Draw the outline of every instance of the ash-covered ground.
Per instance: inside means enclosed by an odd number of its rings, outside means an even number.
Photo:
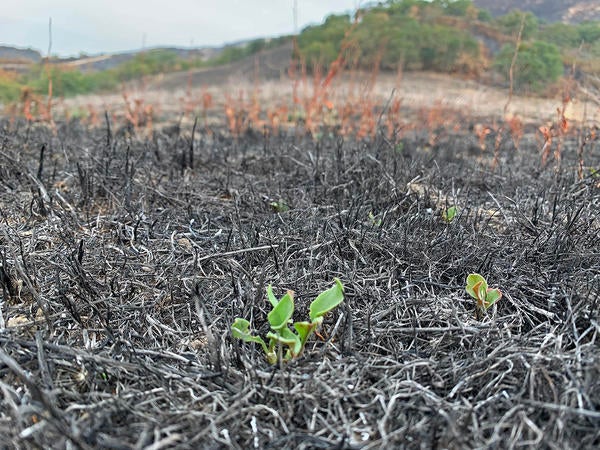
[[[182,133],[155,132],[150,139],[72,124],[60,125],[55,133],[41,125],[0,123],[0,278],[2,290],[0,345],[0,434],[5,448],[103,448],[126,449],[199,448],[273,449],[466,448],[594,448],[600,445],[600,349],[598,344],[600,287],[600,176],[600,153],[596,141],[585,146],[584,179],[577,179],[576,137],[566,138],[559,171],[552,160],[542,169],[539,143],[529,134],[516,151],[506,139],[495,171],[490,170],[492,154],[479,152],[474,136],[444,134],[433,148],[416,133],[392,144],[385,138],[359,142],[326,133],[318,141],[305,136],[268,136],[250,133],[237,140],[213,130]],[[259,346],[232,339],[229,328],[236,317],[246,318],[263,337],[268,330],[266,288],[269,283],[279,296],[289,288],[297,294],[296,320],[304,320],[310,301],[337,277],[345,285],[345,302],[327,316],[320,338],[312,338],[300,359],[271,367]],[[481,315],[465,290],[466,275],[478,271],[505,294],[496,306]],[[442,212],[455,204],[458,213],[452,222],[443,221]]]

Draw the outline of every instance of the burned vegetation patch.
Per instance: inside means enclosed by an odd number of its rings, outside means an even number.
[[[593,169],[578,181],[574,142],[566,142],[560,170],[541,168],[536,142],[524,140],[519,151],[504,154],[495,172],[490,170],[491,154],[468,155],[469,137],[449,134],[432,149],[410,139],[393,146],[384,138],[360,142],[327,135],[318,140],[301,136],[249,136],[233,139],[216,131],[171,135],[157,131],[147,139],[69,123],[53,131],[30,124],[1,122],[0,130],[0,434],[4,445],[16,448],[470,448],[532,447],[551,448],[591,448],[600,445],[600,352],[598,343],[600,287],[600,180]],[[344,284],[344,302],[326,316],[319,335],[309,340],[301,356],[285,363],[268,364],[260,346],[231,338],[231,327],[236,317],[246,318],[257,335],[268,332],[266,285],[279,296],[293,289],[296,301],[294,320],[304,320],[312,300],[336,278]],[[482,313],[464,288],[469,273],[480,273],[504,294],[493,307]],[[591,168],[600,168],[598,147],[590,147],[585,163]]]

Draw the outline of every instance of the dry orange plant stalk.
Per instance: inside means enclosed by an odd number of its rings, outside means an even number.
[[[520,142],[523,136],[524,132],[523,122],[521,120],[517,115],[513,115],[506,119],[505,118],[515,149],[519,151]]]
[[[150,104],[144,104],[144,100],[141,98],[137,98],[130,100],[129,95],[124,91],[122,95],[125,105],[125,119],[133,128],[137,133],[143,125],[149,133],[153,128],[154,107]]]
[[[481,149],[482,153],[486,151],[486,139],[488,135],[492,132],[491,128],[480,123],[478,123],[473,126],[473,133],[477,136],[480,149]]]
[[[205,132],[209,132],[208,123],[208,110],[212,107],[213,103],[213,97],[205,87],[202,94],[202,113],[205,131]]]
[[[240,89],[239,95],[237,100],[234,100],[231,95],[225,93],[225,103],[224,105],[227,122],[227,126],[231,134],[237,139],[246,131],[248,123],[245,119],[248,110],[244,100],[244,91]]]

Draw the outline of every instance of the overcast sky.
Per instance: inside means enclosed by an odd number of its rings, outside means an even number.
[[[89,54],[139,49],[144,41],[147,47],[164,46],[211,46],[256,37],[266,37],[292,33],[294,28],[292,10],[293,0],[52,0],[2,0],[0,11],[0,44],[34,48],[46,54],[48,47],[48,19],[52,17],[52,53],[62,56],[76,55],[83,51]],[[297,0],[299,28],[311,23],[319,23],[329,14],[350,11],[356,6],[358,0]]]

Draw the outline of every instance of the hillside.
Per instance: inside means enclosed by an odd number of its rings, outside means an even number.
[[[84,72],[95,72],[115,69],[122,64],[132,61],[139,55],[148,52],[162,52],[171,54],[182,60],[192,61],[194,60],[205,61],[216,57],[228,48],[243,46],[245,42],[225,45],[221,47],[201,47],[191,48],[169,47],[161,47],[113,53],[106,53],[94,55],[84,55],[80,57],[52,58],[50,63],[66,68],[75,68]],[[8,45],[0,45],[0,69],[22,72],[28,69],[31,64],[42,62],[42,56],[39,51],[31,49],[23,49]]]
[[[140,50],[110,54],[105,54],[90,56],[86,56],[79,58],[58,59],[55,63],[68,67],[77,68],[83,71],[90,72],[109,70],[113,69],[124,63],[131,61],[144,52],[153,52],[158,51],[170,53],[183,60],[207,60],[216,56],[222,51],[222,48],[191,48],[191,49],[172,47],[161,47],[159,48]]]
[[[39,62],[42,58],[40,53],[38,51],[28,48],[27,49],[4,45],[0,45],[0,60],[13,60],[35,62]]]
[[[580,23],[585,21],[600,20],[600,3],[596,0],[506,0],[500,2],[496,0],[474,0],[474,3],[477,7],[488,10],[493,16],[500,16],[505,14],[512,10],[517,9],[534,13],[539,18],[545,21],[550,22]]]
[[[42,58],[41,54],[37,51],[29,48],[21,48],[4,45],[0,45],[0,70],[2,70],[19,73],[24,73],[28,71],[32,64],[39,63]]]
[[[297,59],[308,72],[323,73],[341,62],[350,70],[398,72],[423,71],[453,74],[506,87],[514,52],[514,40],[521,22],[521,15],[517,12],[494,18],[485,10],[478,10],[470,0],[454,1],[399,0],[394,2],[371,4],[356,13],[360,20],[355,22],[350,14],[329,15],[323,23],[305,27],[297,37]],[[43,70],[34,61],[35,51],[28,60],[23,50],[5,51],[5,60],[0,52],[0,102],[13,102],[20,98],[23,88],[37,95],[47,95],[52,77],[52,94],[59,98],[95,92],[113,92],[125,83],[158,75],[156,83],[163,87],[175,88],[189,85],[219,83],[223,78],[276,79],[281,77],[288,68],[292,51],[291,35],[235,43],[219,48],[159,48],[116,54],[85,56],[78,58],[52,58]],[[600,7],[588,2],[529,1],[517,5],[535,12],[526,16],[518,59],[514,68],[513,88],[517,91],[542,94],[556,90],[556,83],[575,62],[580,73],[597,73],[600,68],[600,22],[570,24],[547,21],[559,18],[573,20],[587,11],[586,19]],[[498,6],[484,0],[478,0],[475,4],[488,7],[496,14],[503,12]],[[515,2],[508,1],[502,8],[517,6]]]
[[[287,43],[279,47],[262,51],[254,55],[250,55],[232,63],[213,67],[202,68],[168,74],[159,75],[149,83],[149,87],[160,89],[174,89],[186,86],[191,77],[191,82],[193,86],[212,85],[218,85],[233,80],[277,80],[285,77],[290,64],[293,49],[291,43]]]

